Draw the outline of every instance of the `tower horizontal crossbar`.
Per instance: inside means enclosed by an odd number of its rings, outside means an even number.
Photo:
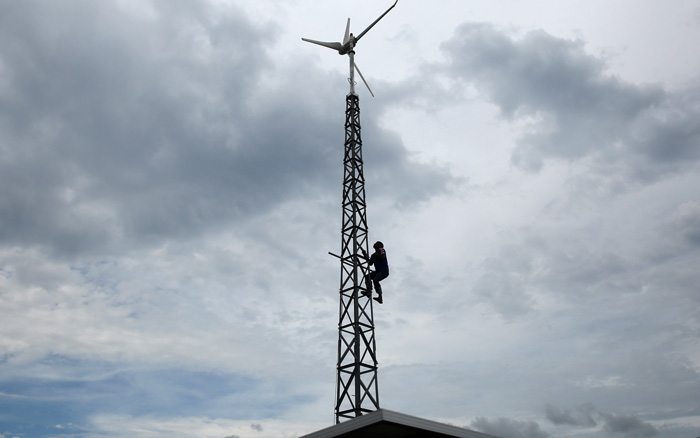
[[[368,249],[368,230],[366,214],[365,185],[363,170],[359,99],[355,93],[349,93],[346,100],[345,142],[342,217],[340,296],[336,404],[335,409],[336,423],[378,410],[379,406],[377,379],[377,362],[372,300],[362,292],[367,292],[365,280],[367,269],[366,262],[357,256]]]

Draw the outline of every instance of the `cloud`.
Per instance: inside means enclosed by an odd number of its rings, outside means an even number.
[[[472,84],[509,119],[522,125],[522,134],[512,154],[512,162],[521,169],[537,171],[550,159],[572,162],[591,161],[587,168],[608,177],[621,172],[629,182],[648,182],[657,180],[672,171],[689,171],[700,158],[700,110],[695,103],[698,99],[698,88],[693,85],[673,93],[658,85],[638,85],[627,82],[608,72],[605,59],[587,53],[583,41],[558,38],[543,31],[531,31],[518,39],[488,23],[466,23],[459,27],[451,40],[443,44],[443,49],[450,59],[447,68],[448,75]]]
[[[689,201],[680,205],[668,221],[669,228],[676,234],[682,236],[685,242],[696,247],[700,245],[700,203],[693,201]]]
[[[13,189],[6,192],[0,210],[5,219],[0,235],[5,242],[49,244],[60,252],[74,252],[93,247],[115,246],[121,236],[138,240],[154,234],[191,233],[212,222],[214,217],[250,204],[247,200],[221,198],[223,179],[245,182],[257,168],[245,168],[225,146],[228,135],[222,122],[228,119],[235,129],[236,115],[244,113],[248,91],[267,63],[263,48],[268,39],[266,29],[254,28],[235,9],[217,17],[204,3],[188,8],[155,3],[152,16],[136,15],[111,3],[94,4],[77,1],[33,9],[38,5],[30,2],[12,5],[4,16],[2,52],[8,95],[0,109],[0,127],[4,135],[3,176]],[[245,39],[249,44],[232,45],[238,39]],[[238,33],[222,39],[222,31]]]
[[[646,423],[640,420],[637,416],[630,415],[601,414],[604,421],[604,429],[610,432],[622,434],[631,437],[647,438],[655,436],[659,434],[658,429],[650,423]]]
[[[267,16],[284,22],[284,12],[253,17],[226,2],[31,2],[8,3],[0,17],[0,296],[0,409],[14,423],[5,430],[77,425],[71,432],[152,437],[159,430],[170,436],[299,436],[328,425],[309,423],[330,410],[337,346],[337,262],[326,254],[338,243],[343,150],[344,73],[325,70],[302,54],[278,49],[290,33],[298,44],[298,31],[265,21]],[[482,427],[514,437],[548,437],[539,427],[546,417],[571,435],[644,433],[652,417],[660,435],[681,436],[660,424],[693,420],[687,409],[697,400],[698,202],[694,152],[697,95],[691,86],[673,91],[661,85],[635,85],[609,73],[605,58],[588,53],[585,44],[536,31],[518,38],[491,25],[468,24],[445,48],[451,62],[415,80],[387,86],[388,99],[362,99],[362,121],[371,232],[392,246],[391,303],[375,313],[384,401],[421,416],[479,414]],[[644,419],[640,428],[614,414],[609,422],[579,404],[587,399]],[[473,170],[487,162],[499,163],[482,171],[492,184],[467,184]],[[406,132],[392,132],[391,116],[414,112]],[[498,140],[481,148],[482,129],[499,130]],[[450,163],[433,159],[432,139]],[[540,422],[507,420],[514,411]],[[411,45],[413,62],[421,62],[420,45]],[[472,100],[474,90],[491,104]],[[43,424],[31,416],[40,409]]]
[[[503,253],[496,257],[490,258],[482,262],[482,272],[472,291],[477,296],[477,300],[491,306],[494,310],[507,319],[526,314],[533,309],[534,299],[531,293],[523,285],[529,283],[529,279],[536,274],[531,253],[525,253],[521,247],[510,246],[503,249]]]
[[[471,427],[481,432],[496,436],[503,438],[549,438],[550,434],[542,430],[537,422],[531,421],[513,420],[506,418],[491,419],[483,418],[478,418],[471,423]]]
[[[89,424],[95,435],[126,436],[137,438],[151,438],[165,435],[176,438],[184,438],[196,436],[204,438],[239,437],[247,437],[251,436],[251,423],[246,421],[210,416],[202,417],[190,416],[171,419],[147,415],[135,417],[110,414],[108,415],[95,415],[89,419]],[[281,437],[290,438],[304,435],[314,431],[307,429],[310,425],[293,420],[269,419],[260,424],[266,431],[255,431],[252,435],[261,438],[274,438]],[[322,428],[320,424],[311,424],[311,427]]]
[[[638,416],[599,412],[592,404],[588,403],[577,407],[573,410],[558,408],[548,404],[545,408],[547,419],[555,425],[561,425],[576,426],[585,428],[589,428],[597,426],[599,420],[602,424],[603,430],[616,434],[637,438],[648,438],[656,436],[660,434],[659,429],[652,424],[641,420]],[[674,435],[666,435],[666,433],[671,433],[674,428],[670,427],[665,432],[664,436],[676,436]],[[683,430],[682,426],[679,430]]]
[[[121,251],[170,239],[193,239],[257,217],[291,201],[337,197],[341,180],[343,117],[342,100],[320,99],[328,95],[328,75],[306,65],[276,66],[267,52],[277,33],[273,24],[255,24],[237,7],[204,2],[193,4],[153,2],[134,9],[116,2],[93,3],[76,0],[39,7],[37,3],[25,2],[9,5],[2,17],[0,53],[3,62],[0,108],[0,183],[5,189],[0,196],[0,242],[9,245],[38,245],[65,256]],[[408,207],[445,191],[454,179],[442,167],[413,161],[397,136],[388,133],[369,117],[364,126],[374,139],[369,157],[378,188],[377,193]],[[285,68],[284,82],[265,80],[279,76],[278,68]],[[307,85],[290,88],[292,82]]]
[[[573,413],[567,409],[562,409],[548,404],[546,407],[546,416],[549,421],[556,425],[567,425],[589,427],[597,426],[597,423],[593,416],[596,412],[595,407],[591,404],[582,405],[576,408]]]

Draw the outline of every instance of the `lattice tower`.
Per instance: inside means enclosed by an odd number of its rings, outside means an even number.
[[[347,95],[346,106],[344,168],[342,216],[342,225],[339,327],[336,397],[335,415],[337,424],[344,419],[354,418],[379,409],[375,331],[372,298],[361,293],[366,290],[365,277],[368,272],[366,261],[357,255],[368,250],[368,231],[365,196],[365,183],[363,168],[359,97],[352,92]]]

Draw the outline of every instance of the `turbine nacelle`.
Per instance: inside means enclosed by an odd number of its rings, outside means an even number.
[[[350,33],[348,39],[344,41],[342,48],[339,51],[339,55],[343,55],[347,54],[351,51],[353,51],[356,45],[357,41],[353,35],[354,34]],[[349,25],[350,19],[348,19],[348,27]]]
[[[396,6],[399,0],[395,0],[395,3],[378,18],[356,37],[350,32],[350,18],[348,18],[344,35],[343,42],[327,42],[303,38],[302,39],[303,41],[315,44],[332,49],[338,52],[339,55],[349,55],[350,59],[350,77],[351,93],[354,93],[354,71],[357,71],[372,96],[374,96],[369,86],[354,61],[354,49],[358,41],[392,9]]]

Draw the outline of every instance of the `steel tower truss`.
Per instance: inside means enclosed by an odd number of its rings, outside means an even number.
[[[345,145],[344,166],[341,266],[339,328],[336,399],[335,413],[337,425],[344,419],[351,419],[379,409],[376,348],[372,300],[370,295],[366,296],[361,293],[366,291],[365,276],[368,272],[368,267],[364,259],[357,256],[363,251],[368,251],[368,231],[365,196],[365,182],[363,171],[362,146],[360,120],[359,97],[351,91],[346,100]]]

